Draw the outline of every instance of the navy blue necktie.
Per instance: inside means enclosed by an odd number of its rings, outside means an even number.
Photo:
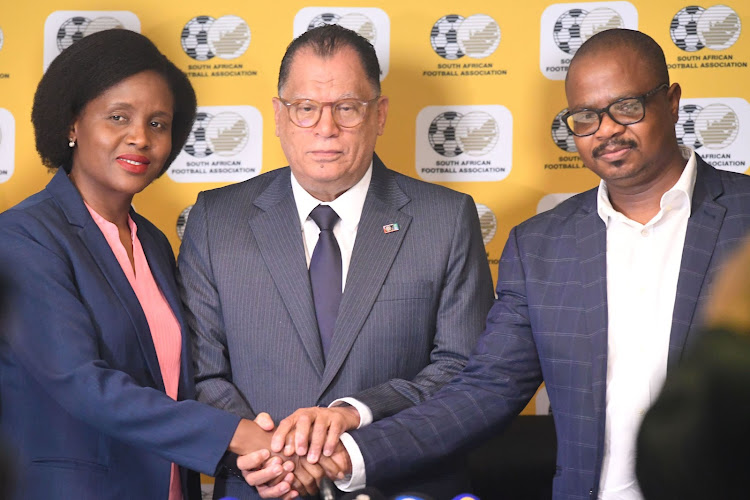
[[[319,237],[311,258],[309,270],[315,308],[324,355],[327,353],[333,336],[339,307],[342,295],[342,265],[340,248],[333,233],[333,228],[339,217],[331,207],[326,205],[319,205],[311,211],[310,216],[320,229]]]

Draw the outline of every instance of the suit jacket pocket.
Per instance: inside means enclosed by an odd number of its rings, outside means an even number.
[[[418,299],[429,299],[432,294],[432,281],[418,281],[416,282],[394,283],[385,283],[382,287],[380,292],[376,300],[377,302],[386,301],[411,300]]]
[[[81,470],[85,470],[93,472],[106,473],[108,472],[108,467],[98,463],[77,459],[53,457],[46,457],[44,458],[38,458],[31,461],[32,467],[45,467],[62,469]]]

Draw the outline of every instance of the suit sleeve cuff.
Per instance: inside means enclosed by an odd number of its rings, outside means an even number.
[[[372,423],[373,419],[372,412],[369,407],[357,399],[350,397],[346,397],[344,398],[336,399],[328,406],[331,407],[341,406],[347,404],[355,408],[359,414],[360,418],[360,422],[357,428],[361,428]]]
[[[352,474],[347,478],[335,481],[335,485],[342,491],[349,492],[361,489],[366,486],[366,475],[364,459],[360,450],[354,439],[348,433],[344,433],[339,437],[349,455],[352,466]]]

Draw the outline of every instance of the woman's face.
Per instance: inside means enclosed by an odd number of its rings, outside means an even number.
[[[86,201],[105,200],[113,196],[118,200],[125,196],[130,198],[142,190],[160,174],[171,151],[171,145],[174,98],[164,78],[156,72],[144,71],[124,79],[87,103],[71,126],[70,137],[76,141],[72,162],[70,177]]]

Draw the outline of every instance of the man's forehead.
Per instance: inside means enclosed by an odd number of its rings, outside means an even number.
[[[300,47],[293,57],[290,66],[290,73],[303,66],[311,64],[316,64],[329,62],[335,59],[345,58],[360,62],[355,50],[348,46],[337,47],[334,52],[322,54],[315,50],[315,48],[310,46]]]
[[[290,64],[289,71],[289,76],[284,86],[285,98],[310,98],[309,93],[323,91],[327,93],[334,92],[328,96],[324,99],[363,98],[369,93],[370,83],[365,73],[362,63],[355,50],[348,47],[341,47],[331,54],[322,56],[318,54],[311,48],[306,47],[300,49],[295,55]],[[318,96],[313,98],[322,98]]]
[[[579,105],[590,104],[590,101],[612,100],[624,97],[628,97],[645,90],[641,88],[648,77],[640,66],[637,54],[631,51],[620,51],[610,50],[606,52],[600,51],[584,56],[571,65],[566,81],[565,90],[569,105]]]

